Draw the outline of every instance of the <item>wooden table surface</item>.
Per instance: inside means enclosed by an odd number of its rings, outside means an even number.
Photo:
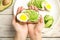
[[[13,7],[14,6],[10,6],[10,7],[2,12],[0,12],[0,40],[14,40],[15,32],[15,31],[12,25],[12,19],[13,9],[12,11]],[[55,28],[48,34],[44,35],[42,35],[43,40],[60,40],[60,20],[59,22],[60,19],[59,19],[57,24]],[[29,38],[26,39],[29,40]]]

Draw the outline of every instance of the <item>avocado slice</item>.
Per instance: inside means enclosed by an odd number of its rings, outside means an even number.
[[[12,5],[13,1],[14,0],[0,0],[0,12],[6,9],[10,6]]]
[[[32,5],[37,7],[38,9],[42,9],[43,5],[42,7],[43,2],[47,2],[44,0],[30,0],[27,5],[28,5],[28,7]]]
[[[53,22],[53,20],[49,20],[45,25],[45,28],[50,28],[52,26]]]
[[[49,15],[45,15],[44,20],[45,24],[45,28],[50,28],[52,25],[54,21],[53,17]]]
[[[37,22],[39,17],[38,11],[37,13],[35,10],[26,10],[22,12],[25,13],[29,13],[27,14],[29,18],[30,23],[31,22]]]

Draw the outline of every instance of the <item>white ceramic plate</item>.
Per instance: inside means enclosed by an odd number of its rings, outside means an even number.
[[[53,15],[54,21],[54,22],[52,26],[50,27],[52,28],[43,28],[43,32],[42,30],[43,34],[46,34],[52,30],[55,26],[54,26],[57,22],[59,18],[59,14],[60,16],[59,11],[59,5],[57,0],[47,0],[52,6],[52,8],[50,12],[43,11],[39,11],[39,12],[43,17],[47,14],[51,15],[52,17]],[[22,6],[26,9],[28,9],[27,2],[28,4],[29,0],[16,0],[14,7],[14,14],[15,16],[17,12],[17,8],[21,6]]]

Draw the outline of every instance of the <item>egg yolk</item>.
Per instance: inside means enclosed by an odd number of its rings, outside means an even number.
[[[51,9],[51,5],[50,4],[46,4],[46,8],[49,9]]]
[[[26,21],[27,20],[27,16],[24,14],[20,16],[20,20]]]

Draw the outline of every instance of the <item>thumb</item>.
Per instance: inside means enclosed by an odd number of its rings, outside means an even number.
[[[43,19],[42,15],[40,15],[40,20],[39,21],[40,23],[44,23],[44,17]]]

